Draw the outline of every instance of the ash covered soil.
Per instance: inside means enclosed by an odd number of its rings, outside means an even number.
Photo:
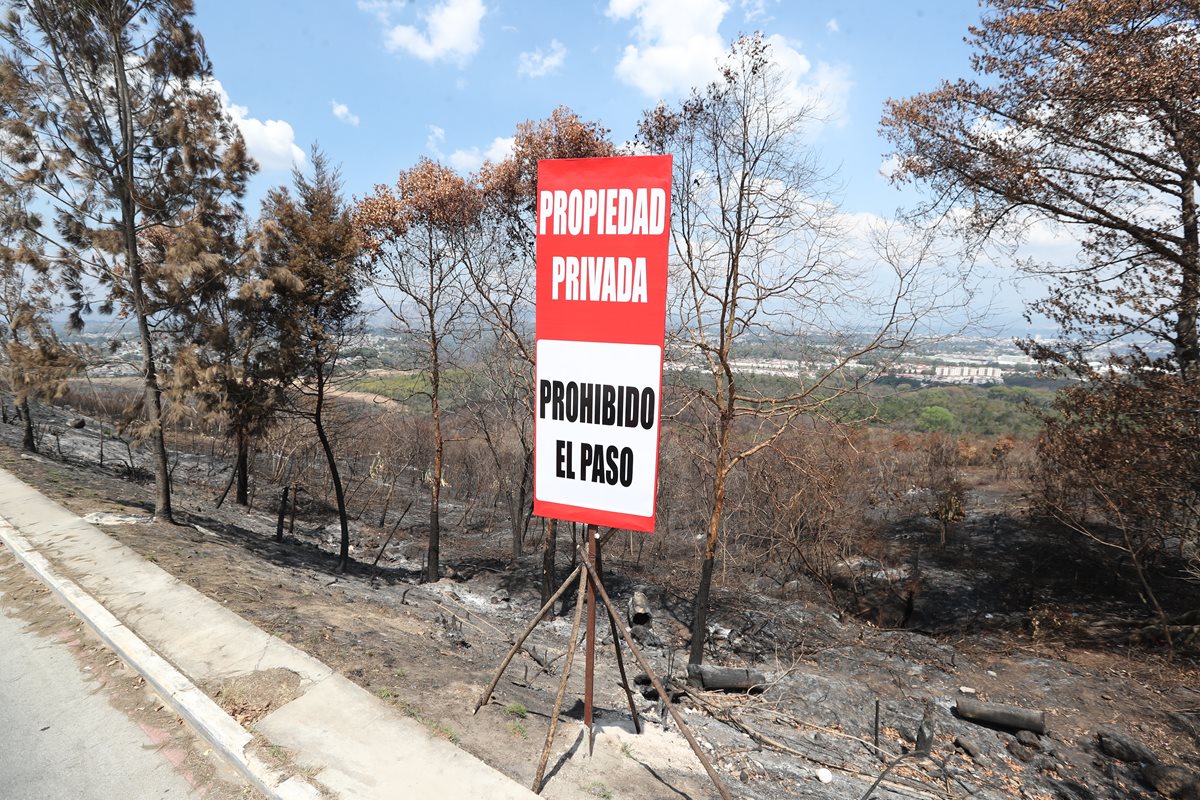
[[[605,550],[606,587],[619,608],[638,590],[646,594],[654,620],[642,637],[650,663],[680,693],[677,704],[733,796],[749,798],[862,798],[886,766],[902,756],[874,791],[875,798],[1200,798],[1200,678],[1194,649],[1166,661],[1152,642],[1105,626],[1114,617],[1151,621],[1144,609],[1115,607],[1103,568],[1082,553],[1044,547],[1022,519],[1016,493],[993,486],[980,474],[972,491],[970,515],[944,549],[928,519],[897,525],[888,557],[847,559],[846,568],[861,585],[877,583],[857,616],[830,608],[825,591],[804,582],[753,581],[752,588],[715,587],[706,664],[758,669],[766,679],[759,694],[725,694],[685,686],[691,572],[657,574],[621,534]],[[0,464],[149,559],[247,619],[330,665],[383,700],[527,786],[532,781],[569,643],[575,592],[533,634],[502,677],[491,703],[473,715],[474,703],[516,636],[539,609],[540,551],[510,567],[504,521],[469,505],[445,503],[442,553],[448,576],[433,584],[419,584],[426,512],[417,496],[373,568],[388,532],[360,521],[353,524],[353,565],[347,574],[336,573],[337,520],[304,507],[282,543],[274,540],[279,487],[260,487],[257,507],[215,506],[227,469],[198,454],[181,455],[175,472],[177,525],[149,522],[153,487],[114,459],[111,438],[106,470],[98,467],[98,422],[73,430],[68,410],[40,409],[46,432],[40,457],[19,452],[20,428],[0,424]],[[543,795],[552,798],[706,798],[718,795],[659,700],[634,695],[647,730],[635,736],[607,625],[600,625],[596,683],[597,737],[591,758],[582,724],[582,664],[577,657]],[[960,719],[953,710],[960,697],[1045,711],[1045,734],[989,728]],[[926,714],[934,737],[928,757],[912,752]],[[559,540],[560,577],[572,568],[572,544]],[[249,721],[254,700],[242,693],[237,711]],[[888,628],[904,616],[908,629]]]

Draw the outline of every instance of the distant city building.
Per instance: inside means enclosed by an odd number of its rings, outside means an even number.
[[[936,366],[934,380],[938,382],[951,383],[985,384],[1003,382],[1003,371],[996,367],[957,366]]]

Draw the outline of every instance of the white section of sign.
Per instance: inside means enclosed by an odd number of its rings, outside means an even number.
[[[535,491],[537,500],[642,516],[653,516],[661,383],[662,350],[660,346],[553,340],[537,341],[536,368],[539,395],[535,395],[536,449]],[[627,427],[554,419],[550,405],[543,408],[540,393],[543,380],[568,383],[635,387],[639,393],[648,386],[654,393],[653,424],[648,430],[641,426]],[[593,470],[581,471],[582,448],[593,450],[598,444],[606,454],[609,447],[632,450],[632,483],[628,486],[592,480]],[[570,461],[564,464],[565,451],[558,442],[570,442]],[[568,477],[562,472],[573,472],[575,477]]]

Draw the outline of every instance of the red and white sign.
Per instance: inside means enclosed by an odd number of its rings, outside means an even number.
[[[654,531],[670,221],[671,156],[632,156],[615,158],[544,160],[539,163],[537,205],[535,460],[534,513],[540,516],[647,532]]]

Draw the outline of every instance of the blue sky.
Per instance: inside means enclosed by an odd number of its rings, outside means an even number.
[[[828,168],[835,168],[846,213],[887,218],[907,200],[879,173],[888,148],[877,132],[883,101],[934,88],[940,80],[969,75],[969,51],[962,39],[980,14],[975,0],[915,3],[760,0],[592,0],[588,2],[519,2],[515,0],[256,0],[249,2],[198,0],[196,20],[233,113],[262,167],[248,194],[252,210],[269,187],[288,181],[290,165],[316,142],[341,166],[347,193],[362,196],[376,183],[388,183],[423,155],[469,170],[488,156],[501,156],[517,122],[545,117],[560,104],[607,125],[618,143],[632,137],[641,112],[660,99],[676,100],[711,77],[714,61],[738,33],[762,30],[801,91],[818,96],[829,122],[814,130],[812,144]],[[1008,291],[1009,318],[1020,305]]]
[[[317,142],[342,166],[349,192],[361,194],[377,182],[388,182],[423,154],[468,167],[523,120],[543,117],[561,103],[610,127],[617,142],[632,136],[640,112],[660,99],[676,100],[708,76],[712,61],[738,32],[760,30],[774,38],[776,52],[793,62],[798,83],[819,90],[834,119],[815,134],[813,142],[827,164],[838,169],[848,211],[890,212],[901,199],[878,173],[887,146],[876,134],[883,101],[934,87],[941,78],[967,74],[969,56],[961,38],[980,12],[972,0],[927,3],[739,2],[735,0],[597,0],[593,2],[517,2],[513,0],[417,0],[413,2],[259,0],[243,3],[198,0],[196,18],[221,81],[263,166],[252,195],[286,179],[291,156]],[[345,107],[341,118],[335,115],[335,102]]]

